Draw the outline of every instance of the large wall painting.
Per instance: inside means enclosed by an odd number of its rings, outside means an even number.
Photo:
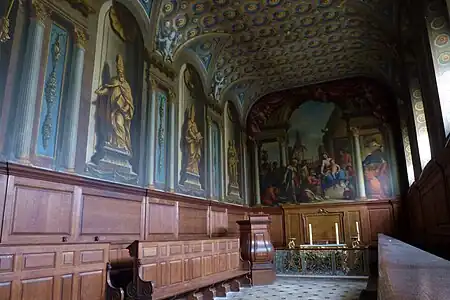
[[[96,98],[93,103],[95,114],[92,121],[95,125],[95,134],[87,154],[93,153],[87,165],[87,172],[91,175],[105,179],[137,184],[138,180],[137,167],[139,161],[140,139],[140,115],[142,102],[143,74],[143,55],[144,51],[142,37],[136,21],[132,14],[122,4],[114,2],[105,19],[103,37],[99,37],[102,41],[99,45],[97,51],[101,51],[101,62],[99,74],[98,86],[95,90]]]
[[[354,175],[350,151],[351,147],[347,140],[342,140],[337,151],[333,149],[333,135],[327,134],[331,129],[327,128],[327,124],[337,124],[345,120],[339,120],[330,122],[330,118],[340,115],[334,112],[340,109],[332,103],[308,101],[303,104],[293,112],[290,118],[290,128],[287,133],[288,159],[286,168],[280,164],[280,148],[279,143],[273,143],[270,148],[263,144],[260,156],[260,178],[262,201],[263,205],[276,205],[284,203],[305,203],[332,200],[349,200],[355,198]],[[333,152],[337,153],[337,157],[330,156]]]
[[[226,108],[227,143],[226,148],[227,176],[226,180],[227,184],[227,201],[234,203],[242,203],[243,187],[241,173],[242,154],[241,147],[241,132],[238,112],[232,102],[228,102]]]
[[[385,152],[384,142],[382,134],[378,133],[367,135],[361,136],[362,144],[361,148],[364,171],[366,193],[369,198],[386,198],[392,195],[392,191],[390,173],[390,168],[387,156]]]
[[[205,197],[205,131],[205,118],[205,107],[206,99],[200,77],[196,70],[189,64],[183,74],[183,82],[185,89],[183,104],[184,113],[182,121],[180,136],[181,168],[180,172],[179,189],[182,193],[190,194],[201,197]]]

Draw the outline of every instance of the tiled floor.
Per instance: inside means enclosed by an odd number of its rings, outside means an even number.
[[[367,282],[363,280],[318,279],[304,278],[278,278],[274,284],[269,286],[256,286],[249,289],[244,289],[238,293],[231,293],[227,295],[227,299],[240,300],[250,300],[254,299],[265,300],[273,299],[280,300],[300,299],[311,300],[358,300],[360,292],[366,287]]]

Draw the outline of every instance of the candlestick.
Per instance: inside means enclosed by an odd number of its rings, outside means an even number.
[[[338,223],[335,223],[336,238],[336,244],[340,244],[339,239],[339,232]]]
[[[309,224],[309,237],[310,245],[313,245],[312,232],[312,224]]]
[[[357,235],[357,240],[360,241],[360,236],[359,223],[360,222],[356,221],[356,225]]]

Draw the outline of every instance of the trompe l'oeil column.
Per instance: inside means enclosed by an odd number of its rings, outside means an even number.
[[[26,43],[26,49],[23,61],[23,67],[20,82],[20,86],[16,114],[15,143],[14,152],[15,158],[24,162],[28,161],[30,156],[32,136],[34,119],[35,107],[37,96],[38,83],[45,27],[45,22],[50,12],[41,1],[32,1],[31,10],[31,18],[28,31],[28,35]]]
[[[150,79],[151,88],[149,97],[151,105],[150,106],[148,118],[149,122],[149,131],[148,129],[149,137],[149,145],[147,154],[148,162],[149,166],[147,172],[147,183],[151,188],[154,184],[155,161],[155,157],[154,155],[155,151],[156,133],[156,90],[158,86],[158,82],[154,79]]]
[[[359,137],[359,129],[355,127],[350,127],[350,130],[352,134],[354,141],[355,153],[356,159],[355,166],[356,170],[358,187],[359,197],[363,199],[367,198],[366,197],[366,194],[363,168],[361,155],[361,151]]]
[[[169,113],[170,123],[169,127],[170,139],[171,151],[169,151],[170,155],[169,159],[170,161],[169,166],[169,190],[173,193],[175,190],[175,173],[176,163],[175,159],[176,159],[175,153],[176,153],[175,149],[177,149],[176,130],[176,97],[175,93],[171,90],[169,90]]]
[[[73,171],[75,167],[75,162],[77,138],[81,92],[84,66],[84,61],[86,42],[86,37],[85,32],[81,29],[76,28],[74,31],[75,47],[72,63],[72,69],[70,79],[70,84],[66,109],[65,127],[67,128],[66,136],[67,138],[63,140],[63,148],[62,163],[63,167],[70,171]]]
[[[254,158],[255,156],[254,165],[254,172],[255,172],[254,176],[255,180],[255,197],[256,197],[255,201],[256,205],[261,205],[260,185],[259,174],[259,161],[260,163],[259,156],[259,145],[256,140],[254,143]]]

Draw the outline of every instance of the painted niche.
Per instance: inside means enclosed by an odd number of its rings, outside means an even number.
[[[179,190],[183,193],[201,197],[205,197],[205,134],[206,130],[205,113],[205,107],[206,99],[200,77],[196,70],[191,65],[187,65],[183,73],[183,91],[180,109],[183,113],[180,134],[180,142],[181,164],[179,179]]]
[[[89,174],[104,179],[136,184],[138,183],[138,166],[140,158],[140,123],[142,108],[142,92],[144,83],[144,49],[142,36],[135,18],[126,7],[117,2],[113,2],[103,19],[103,26],[97,36],[96,71],[94,75],[94,97],[91,110],[90,131],[88,145],[88,161],[86,169]]]
[[[241,132],[238,112],[232,102],[227,102],[226,111],[226,136],[227,176],[226,180],[227,184],[227,198],[229,202],[238,203],[242,203],[242,175],[241,164],[242,160],[241,141]]]

